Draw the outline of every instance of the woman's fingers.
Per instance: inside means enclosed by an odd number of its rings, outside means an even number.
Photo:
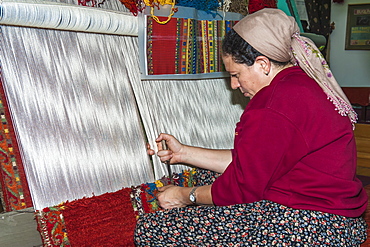
[[[162,162],[170,161],[171,160],[173,156],[173,152],[170,150],[161,150],[160,152],[159,150],[157,154],[161,161]]]
[[[149,143],[146,143],[147,153],[149,155],[154,155],[155,153],[156,152],[152,149],[151,148]]]

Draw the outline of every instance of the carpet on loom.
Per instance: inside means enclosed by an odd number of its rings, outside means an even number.
[[[164,178],[153,183],[148,183],[129,188],[124,188],[119,191],[63,203],[57,206],[44,209],[36,212],[36,218],[44,246],[77,246],[81,247],[86,246],[135,246],[133,238],[137,217],[141,214],[153,212],[160,209],[155,198],[158,187],[168,184],[168,178]],[[176,181],[173,183],[182,186],[194,186],[194,180],[189,179],[186,181]],[[370,224],[370,205],[368,205],[366,211],[363,216],[367,223]],[[360,246],[363,247],[370,247],[370,237]],[[370,184],[365,186],[365,190],[370,198]],[[194,174],[194,170],[193,173],[188,173],[184,175],[191,178]],[[369,237],[370,229],[367,230]]]
[[[73,246],[83,247],[100,246],[109,246],[113,247],[122,246],[134,246],[134,231],[136,224],[136,219],[142,214],[153,212],[161,209],[156,200],[156,195],[159,187],[169,184],[169,179],[165,177],[152,183],[147,183],[129,188],[124,188],[118,191],[62,203],[56,206],[46,208],[35,212],[38,230],[40,232],[42,240],[44,246],[62,246],[66,247]],[[192,187],[195,183],[195,169],[178,174],[173,174],[172,182],[176,185],[184,187]]]
[[[135,246],[133,238],[137,218],[142,214],[148,213],[160,210],[156,200],[157,188],[169,184],[169,179],[165,177],[160,180],[150,183],[143,184],[129,188],[124,188],[119,191],[63,203],[53,207],[49,207],[36,212],[36,218],[39,232],[40,232],[44,246],[77,246],[81,247],[88,246]],[[197,170],[193,170],[173,175],[173,183],[180,186],[189,187],[196,185],[202,185],[197,183],[197,179],[204,179],[204,174],[196,174]],[[370,226],[370,203],[366,211],[363,216]],[[370,184],[364,184],[364,188],[370,198]],[[360,246],[363,247],[370,247],[370,237]],[[368,237],[370,233],[370,229],[368,229]]]

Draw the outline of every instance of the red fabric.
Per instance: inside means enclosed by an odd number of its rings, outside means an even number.
[[[142,12],[144,7],[141,6],[141,1],[139,5],[139,1],[135,0],[120,0],[121,3],[125,5],[126,8],[130,10],[131,13],[135,16],[137,16],[139,12]]]
[[[277,75],[270,85],[262,89],[251,99],[236,128],[236,134],[233,153],[233,160],[226,170],[214,183],[212,187],[213,200],[216,205],[227,205],[253,202],[265,199],[273,201],[293,208],[315,210],[351,217],[358,217],[365,211],[368,198],[360,182],[356,177],[356,148],[352,126],[348,118],[340,116],[321,88],[298,67],[293,67],[284,70]]]
[[[177,18],[172,18],[169,22],[164,25],[158,23],[153,20],[151,39],[152,37],[152,42],[151,52],[151,56],[153,67],[153,73],[151,73],[155,75],[164,74],[173,74],[175,70],[175,60],[176,48],[177,26]],[[167,17],[158,17],[161,22],[167,19]]]
[[[70,202],[64,204],[66,210],[63,210],[63,214],[69,240],[72,246],[84,247],[99,246],[113,247],[122,246],[134,246],[134,242],[133,237],[136,224],[136,219],[130,197],[131,188],[126,188],[113,193],[108,193],[90,198],[86,198]]]
[[[145,193],[148,188],[148,185],[144,184],[143,183],[142,188],[143,193],[140,194],[140,198],[142,202],[142,207],[143,205],[144,212],[151,212],[150,207],[147,201],[147,193]]]
[[[248,8],[249,14],[253,13],[264,8],[277,8],[277,1],[275,0],[250,0],[248,4]]]

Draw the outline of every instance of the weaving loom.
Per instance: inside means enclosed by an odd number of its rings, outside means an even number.
[[[139,123],[139,117],[129,81],[140,80],[125,73],[133,61],[124,57],[124,53],[133,49],[133,43],[125,42],[130,37],[106,36],[95,34],[2,26],[2,58],[3,84],[12,118],[35,209],[39,209],[71,199],[75,199],[94,194],[100,194],[144,181],[154,180],[144,146],[144,134]],[[127,145],[125,140],[138,140]],[[99,55],[106,52],[105,58]],[[131,164],[135,159],[136,167]],[[114,55],[118,59],[111,60]],[[131,120],[126,122],[122,119]]]
[[[114,4],[108,5],[109,10],[85,7],[54,2],[32,1],[2,1],[0,5],[1,81],[14,129],[14,139],[19,147],[19,156],[24,168],[34,209],[38,211],[51,208],[61,203],[117,192],[124,188],[154,181],[166,175],[165,166],[154,156],[152,162],[146,154],[146,140],[155,148],[154,140],[159,133],[166,132],[175,135],[183,143],[211,148],[231,148],[235,125],[246,103],[242,95],[227,89],[228,82],[224,79],[184,80],[140,80],[137,18],[122,12],[120,8],[115,9]],[[180,165],[173,169],[180,174],[187,167]]]

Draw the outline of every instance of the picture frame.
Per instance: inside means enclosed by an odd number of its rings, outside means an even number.
[[[346,31],[345,50],[370,50],[370,4],[348,4],[347,24]]]

